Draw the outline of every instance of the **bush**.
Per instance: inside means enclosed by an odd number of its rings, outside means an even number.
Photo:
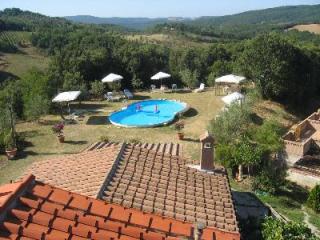
[[[262,235],[264,240],[317,240],[318,238],[314,236],[309,228],[302,224],[293,222],[285,223],[277,219],[268,216],[262,224]]]
[[[134,77],[132,81],[132,85],[134,88],[135,89],[141,89],[142,86],[143,88],[143,82],[140,80],[142,79],[140,79],[135,76]]]
[[[192,88],[196,87],[197,86],[199,82],[198,81],[199,76],[197,71],[195,71],[193,72],[188,69],[187,69],[180,71],[180,76],[182,79],[182,81],[187,87]]]
[[[104,135],[105,136],[102,136],[98,139],[102,142],[109,142],[110,141],[109,137]]]
[[[319,213],[320,211],[320,185],[316,185],[311,191],[307,200],[307,206],[314,210],[315,212]]]
[[[269,162],[270,166],[265,166],[260,173],[256,176],[255,177],[253,182],[252,185],[253,190],[258,190],[272,194],[274,194],[278,192],[281,187],[285,185],[286,170],[284,167],[280,166],[275,166],[277,165],[277,161],[271,161],[273,162]]]
[[[211,72],[208,77],[207,80],[207,82],[208,86],[212,87],[216,86],[215,85],[216,74],[212,72]]]
[[[97,80],[91,83],[91,88],[90,92],[93,96],[98,98],[102,98],[104,93],[104,83],[100,81]]]

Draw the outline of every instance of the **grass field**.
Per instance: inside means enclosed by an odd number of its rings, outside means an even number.
[[[4,73],[0,74],[0,81],[8,76],[12,75],[21,78],[26,72],[32,68],[36,68],[40,70],[45,70],[48,66],[49,58],[42,53],[37,49],[33,47],[28,47],[24,48],[20,48],[20,53],[10,53],[0,54],[0,71]]]
[[[175,34],[166,34],[160,33],[158,34],[142,34],[126,35],[126,39],[132,41],[138,41],[146,43],[163,44],[164,44],[170,47],[184,46],[189,47],[187,46],[200,47],[208,45],[208,43],[194,41],[186,37],[177,35]]]
[[[299,31],[306,31],[317,34],[320,34],[320,24],[310,24],[306,25],[297,25],[291,28],[291,29],[295,29]]]
[[[77,124],[66,126],[65,130],[66,144],[59,144],[56,137],[51,131],[52,125],[60,120],[60,115],[50,115],[42,118],[40,122],[25,122],[17,124],[17,130],[25,139],[26,148],[23,150],[21,159],[9,162],[7,166],[0,170],[0,183],[4,183],[19,176],[28,165],[34,161],[44,159],[63,154],[75,153],[80,151],[87,146],[99,140],[101,136],[106,136],[112,141],[129,141],[134,139],[144,142],[156,143],[159,142],[178,142],[175,129],[173,125],[163,127],[142,129],[120,128],[107,123],[106,116],[115,110],[119,109],[125,105],[124,103],[111,103],[104,101],[99,102],[84,102],[81,106],[75,105],[71,107],[87,111],[85,119]],[[202,93],[158,93],[142,92],[137,95],[137,99],[162,98],[175,99],[183,101],[189,104],[192,108],[184,115],[185,127],[184,131],[187,140],[180,142],[183,146],[185,156],[194,159],[198,159],[199,155],[199,145],[197,141],[199,137],[207,128],[211,120],[223,108],[223,103],[219,97],[215,96],[213,91],[209,91]],[[281,106],[270,102],[262,102],[255,110],[262,118],[277,118],[278,121],[284,120],[283,125],[288,126],[292,123],[292,116],[286,113]]]
[[[199,137],[207,128],[212,118],[217,115],[223,106],[221,97],[215,96],[213,91],[209,91],[202,93],[157,93],[143,92],[136,94],[137,99],[160,98],[176,99],[186,102],[192,107],[184,116],[185,126],[185,134],[186,140],[180,141],[177,139],[176,132],[173,125],[163,127],[142,129],[122,128],[117,127],[107,122],[107,117],[112,111],[120,109],[126,103],[119,102],[111,103],[104,101],[84,102],[80,105],[76,104],[72,104],[72,109],[82,110],[86,111],[84,120],[76,124],[66,125],[64,132],[67,141],[63,144],[58,143],[56,136],[51,131],[52,125],[60,121],[60,115],[49,115],[43,118],[38,122],[22,122],[17,124],[17,130],[20,135],[24,137],[24,148],[19,159],[8,162],[6,166],[0,169],[0,184],[6,183],[20,176],[27,167],[33,162],[55,157],[60,155],[76,153],[97,141],[102,137],[106,137],[111,141],[126,141],[135,140],[152,143],[163,142],[178,142],[183,145],[184,156],[196,160],[199,158],[199,144],[197,141]],[[293,188],[283,192],[282,196],[272,197],[273,196],[259,197],[262,201],[268,203],[278,211],[292,220],[299,221],[303,220],[303,213],[300,207],[305,197],[303,191],[296,195],[299,198],[293,198],[289,191],[300,189],[291,187]],[[286,112],[281,105],[268,101],[262,101],[256,105],[254,110],[258,118],[265,119],[274,119],[281,122],[284,127],[290,127],[297,119],[292,115]],[[249,191],[251,190],[239,185],[231,180],[232,187],[244,191]],[[317,215],[312,215],[310,221],[317,223]]]
[[[87,146],[99,140],[101,136],[107,136],[111,141],[138,140],[145,142],[177,142],[176,132],[173,126],[169,126],[157,128],[140,129],[120,128],[107,123],[107,114],[124,106],[124,103],[111,103],[103,101],[101,102],[84,102],[81,106],[74,105],[73,108],[88,110],[85,119],[77,124],[71,125],[67,125],[64,130],[66,139],[66,144],[59,144],[56,137],[51,131],[52,125],[60,120],[59,115],[53,115],[47,116],[39,122],[26,122],[17,124],[17,130],[25,139],[25,143],[26,147],[23,151],[23,156],[21,159],[9,162],[7,166],[0,170],[0,184],[6,182],[19,176],[28,165],[34,161],[50,158],[58,155],[79,152]],[[177,93],[151,93],[147,92],[139,93],[138,99],[157,98],[179,99],[189,104],[191,108],[185,115],[185,132],[187,140],[182,142],[184,151],[186,155],[197,159],[199,151],[199,144],[196,142],[201,134],[205,131],[210,121],[222,108],[223,104],[219,97],[214,96],[214,92],[210,91],[198,94],[194,93],[181,94]]]
[[[1,32],[0,33],[0,40],[4,40],[4,41],[8,42],[13,45],[17,45],[21,43],[27,44],[30,43],[31,32],[17,31],[3,31]]]

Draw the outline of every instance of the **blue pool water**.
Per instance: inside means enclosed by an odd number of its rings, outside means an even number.
[[[188,109],[186,103],[170,100],[148,100],[134,103],[121,110],[110,115],[109,119],[112,124],[125,127],[152,127],[157,126],[164,125],[173,121],[176,115],[183,112]]]

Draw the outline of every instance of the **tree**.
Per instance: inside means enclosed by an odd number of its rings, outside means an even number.
[[[250,175],[250,167],[258,165],[261,161],[263,153],[262,149],[258,146],[254,144],[251,143],[248,138],[245,137],[237,145],[236,148],[234,152],[234,162],[239,166],[238,169],[238,179],[242,181],[243,171],[243,166],[247,166],[248,168],[248,172]]]
[[[211,121],[210,130],[215,137],[216,137],[218,142],[222,144],[234,144],[238,142],[247,134],[249,125],[252,123],[251,116],[251,107],[245,101],[241,106],[235,103],[228,107],[228,109],[220,113],[221,114]]]
[[[80,72],[70,72],[66,71],[65,73],[64,71],[64,76],[63,89],[66,91],[75,91],[79,90],[81,85],[82,85],[84,81],[83,77]]]
[[[210,67],[211,71],[209,76],[211,75],[215,78],[220,77],[224,75],[229,74],[232,72],[232,67],[230,63],[226,61],[220,60],[218,60],[214,62],[214,64]]]
[[[265,120],[262,125],[257,128],[253,129],[251,133],[251,138],[258,144],[266,151],[270,153],[276,153],[282,149],[283,145],[281,138],[283,131],[282,127],[274,120]]]
[[[132,80],[132,85],[134,88],[135,89],[141,89],[142,85],[143,87],[143,81],[142,83],[141,79],[137,78],[137,77],[135,74]]]
[[[24,116],[28,119],[34,120],[45,114],[49,111],[50,104],[49,95],[48,82],[48,77],[42,72],[36,69],[32,69],[26,74],[25,74],[21,80],[21,86],[23,90],[23,96]]]
[[[250,174],[250,167],[258,165],[261,161],[263,153],[262,149],[258,146],[250,142],[248,138],[244,137],[242,140],[237,143],[226,145],[228,144],[219,144],[216,148],[216,155],[217,159],[222,165],[226,167],[233,168],[238,167],[238,180],[242,180],[243,172],[243,166],[248,166],[248,171]]]
[[[262,235],[264,240],[304,240],[302,239],[309,240],[318,240],[320,239],[315,236],[314,236],[309,228],[304,225],[300,223],[291,222],[285,223],[283,221],[276,219],[272,217],[267,217],[262,224]]]
[[[98,98],[102,98],[104,93],[104,87],[105,87],[103,82],[97,80],[91,83],[91,88],[90,92],[93,96]]]
[[[180,76],[182,80],[183,83],[190,88],[193,88],[197,86],[198,84],[198,72],[196,70],[194,71],[193,72],[188,69],[187,69],[180,71]]]
[[[16,82],[10,82],[6,87],[0,94],[0,136],[2,143],[7,149],[11,150],[15,148],[16,146],[16,131],[15,127],[16,123],[15,105],[16,97]]]
[[[211,72],[208,77],[207,80],[207,82],[208,86],[212,87],[216,86],[215,85],[216,74],[213,72]]]
[[[269,34],[261,35],[248,42],[241,56],[237,62],[240,66],[240,68],[245,75],[255,81],[256,85],[260,88],[262,95],[266,98],[285,102],[290,104],[297,103],[300,101],[305,101],[315,94],[315,89],[309,86],[315,86],[315,82],[314,78],[317,78],[309,57],[301,50],[286,39],[276,34]]]
[[[316,185],[310,192],[307,201],[307,206],[314,210],[315,212],[319,213],[320,211],[320,185]]]

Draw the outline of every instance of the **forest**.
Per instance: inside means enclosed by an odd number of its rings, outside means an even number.
[[[52,59],[46,72],[38,72],[35,68],[26,78],[42,76],[44,84],[38,88],[30,88],[34,91],[40,91],[44,99],[50,99],[60,90],[82,90],[84,97],[88,97],[93,83],[103,78],[109,72],[121,73],[125,79],[122,83],[122,87],[133,88],[149,88],[151,83],[150,76],[159,71],[170,72],[173,77],[171,81],[181,86],[196,87],[202,82],[209,86],[213,86],[216,77],[229,73],[242,74],[254,81],[261,91],[263,97],[281,102],[290,106],[294,106],[295,110],[306,110],[305,106],[316,100],[320,90],[320,53],[319,48],[320,36],[308,33],[300,33],[296,31],[284,32],[274,31],[258,34],[252,38],[244,40],[232,40],[222,43],[214,43],[200,47],[194,47],[182,48],[178,46],[171,48],[161,45],[126,40],[123,33],[113,26],[107,25],[97,25],[75,24],[63,19],[53,18],[16,9],[8,9],[0,13],[0,30],[22,30],[32,32],[31,38],[32,45],[44,51]],[[7,46],[7,41],[0,41],[0,50],[11,52],[15,50]],[[22,79],[15,82],[22,88],[29,84],[34,84],[35,81],[26,81]],[[6,93],[6,87],[11,85],[13,81],[7,80],[2,83],[2,88]],[[23,112],[22,108],[16,111],[21,117]],[[182,27],[181,31],[186,31]]]

